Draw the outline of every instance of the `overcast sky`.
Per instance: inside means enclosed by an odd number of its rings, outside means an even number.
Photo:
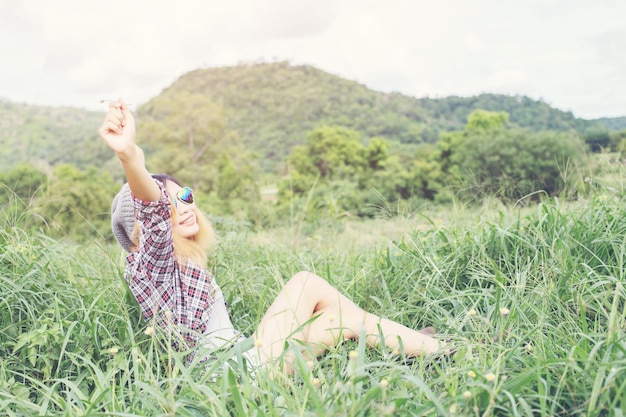
[[[571,111],[578,117],[626,116],[626,1],[622,0],[193,0],[107,0],[0,0],[0,99],[42,105],[67,105],[91,109],[104,108],[98,100],[123,96],[128,102],[140,104],[157,95],[187,71],[208,67],[287,60],[294,64],[308,64],[382,92],[394,91],[417,97],[469,96],[484,93],[523,95],[544,101],[561,110]]]

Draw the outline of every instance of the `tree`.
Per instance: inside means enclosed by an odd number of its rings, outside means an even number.
[[[44,198],[39,205],[40,212],[49,227],[50,232],[53,236],[67,237],[76,241],[83,241],[95,237],[99,239],[111,236],[110,221],[110,210],[112,198],[119,189],[119,185],[108,174],[104,174],[95,168],[82,171],[70,164],[63,164],[55,167],[50,177],[48,189]]]
[[[42,195],[44,195],[47,187],[47,176],[42,172],[31,165],[27,164],[21,164],[7,172],[0,173],[0,215],[3,221],[5,227],[9,227],[18,226],[24,229],[37,228],[40,226],[40,220],[35,213],[37,205]]]
[[[611,144],[611,137],[610,133],[606,130],[599,130],[591,130],[585,133],[583,137],[584,141],[589,147],[592,152],[597,153],[601,152],[604,149],[608,149]]]
[[[221,154],[216,162],[218,172],[218,176],[216,182],[216,189],[217,201],[208,201],[207,207],[212,208],[217,208],[219,212],[233,214],[238,213],[241,217],[242,213],[254,216],[254,212],[261,200],[259,185],[256,180],[256,171],[249,160],[243,156],[248,155],[244,152],[231,154],[227,153]]]
[[[619,152],[622,158],[626,157],[626,129],[611,133],[611,147],[614,151]]]
[[[372,138],[368,146],[364,150],[364,156],[365,162],[370,171],[375,171],[384,169],[387,159],[388,155],[389,143],[385,139],[381,138]]]
[[[20,164],[8,172],[0,173],[0,207],[9,202],[14,197],[25,203],[29,202],[44,191],[47,181],[47,176],[42,172],[29,164]]]
[[[334,126],[336,127],[321,127],[308,133],[306,146],[297,148],[294,152],[294,156],[289,158],[290,164],[294,169],[304,174],[318,175],[323,178],[330,179],[338,179],[353,176],[363,168],[364,162],[364,146],[359,143],[357,132],[346,128]]]
[[[409,173],[410,183],[411,187],[408,193],[409,196],[423,198],[432,201],[443,189],[442,179],[445,178],[441,170],[441,166],[437,160],[438,151],[436,147],[432,145],[426,144],[419,147]]]
[[[578,137],[571,133],[545,132],[531,132],[519,129],[513,130],[498,130],[490,132],[476,132],[469,134],[456,155],[455,161],[458,165],[463,188],[466,196],[473,198],[494,195],[510,202],[540,191],[552,196],[567,190],[578,177],[570,172],[578,168],[584,154],[584,146]]]
[[[184,183],[199,191],[200,199],[206,198],[202,205],[209,210],[222,214],[245,213],[250,214],[260,199],[256,167],[252,162],[252,154],[244,148],[238,135],[226,128],[226,119],[222,108],[210,100],[208,95],[187,91],[173,93],[167,92],[149,102],[141,109],[146,115],[144,133],[138,136],[149,138],[146,149],[148,168],[171,174]]]
[[[469,132],[476,131],[490,131],[503,129],[509,124],[509,114],[506,112],[495,112],[478,109],[469,114],[465,130]]]
[[[138,139],[145,144],[148,167],[174,175],[181,181],[196,189],[208,193],[214,189],[218,172],[215,163],[219,156],[229,144],[226,139],[233,139],[232,135],[227,135],[223,110],[206,96],[202,94],[183,91],[172,94],[167,91],[150,101],[140,109],[140,114],[143,119],[139,124]]]
[[[357,132],[344,127],[332,126],[314,129],[307,136],[306,145],[295,147],[288,159],[290,170],[289,177],[279,183],[279,203],[285,204],[301,197],[307,197],[307,207],[329,210],[334,213],[344,213],[350,210],[358,215],[367,215],[368,210],[362,208],[382,197],[398,198],[395,187],[384,181],[388,162],[388,142],[382,138],[372,138],[366,147],[359,142]]]
[[[439,150],[438,161],[440,168],[440,173],[421,162],[419,166],[421,171],[430,169],[430,177],[436,178],[435,183],[445,184],[459,196],[472,199],[477,199],[494,195],[505,201],[510,202],[539,191],[549,195],[556,195],[574,187],[573,183],[576,177],[571,171],[579,168],[584,154],[584,147],[581,140],[573,133],[567,132],[560,133],[549,131],[534,132],[517,128],[508,129],[508,113],[476,110],[469,117],[465,130],[442,134],[441,139],[437,144]],[[432,189],[442,191],[439,187],[433,186]],[[536,193],[533,198],[538,199]]]
[[[458,176],[457,169],[459,164],[456,162],[460,149],[467,138],[467,132],[463,131],[456,131],[442,134],[437,146],[439,151],[439,155],[438,159],[442,173],[451,181],[454,181]]]

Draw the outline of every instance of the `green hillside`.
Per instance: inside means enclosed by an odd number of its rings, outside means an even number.
[[[535,130],[583,131],[599,123],[577,118],[571,113],[556,109],[543,102],[524,97],[488,94],[472,97],[451,97],[440,99],[416,98],[397,93],[383,93],[374,91],[359,83],[341,78],[310,66],[296,66],[284,62],[201,69],[184,74],[163,93],[172,94],[184,91],[204,94],[225,110],[229,129],[236,131],[247,146],[258,153],[263,167],[273,166],[289,153],[293,146],[304,142],[307,132],[322,125],[340,125],[360,132],[363,140],[378,136],[385,138],[397,146],[435,142],[442,131],[461,130],[465,125],[467,116],[475,109],[509,112],[511,124]],[[149,105],[139,109],[149,111]]]
[[[63,163],[72,163],[80,167],[96,164],[106,158],[110,158],[110,154],[102,145],[98,139],[96,131],[101,122],[103,113],[68,107],[45,107],[0,101],[0,166],[2,170],[8,170],[20,163],[30,163],[43,168]]]
[[[509,113],[511,125],[530,129],[534,131],[542,131],[546,130],[561,131],[575,130],[581,133],[592,127],[601,127],[601,122],[577,118],[570,112],[566,112],[552,107],[547,103],[522,96],[512,96],[492,94],[482,94],[477,96],[467,97],[460,97],[452,96],[442,99],[418,99],[421,105],[443,122],[433,124],[440,130],[459,130],[463,128],[467,120],[467,116],[476,109],[480,109],[499,112],[503,111]]]
[[[308,131],[324,125],[339,125],[358,131],[363,142],[373,137],[384,137],[392,146],[392,150],[409,152],[419,143],[435,143],[440,132],[463,129],[468,114],[477,109],[509,112],[511,124],[533,130],[577,131],[582,133],[591,128],[617,130],[624,128],[626,118],[587,120],[577,118],[571,113],[556,109],[544,102],[522,97],[488,94],[471,97],[417,98],[397,93],[383,93],[371,90],[358,82],[347,80],[313,67],[279,62],[200,69],[184,74],[159,96],[188,92],[200,93],[224,111],[226,128],[236,133],[247,149],[255,151],[262,171],[274,171],[295,144],[304,144]],[[64,107],[42,107],[0,101],[0,165],[4,171],[21,162],[49,165],[69,162],[80,166],[109,164],[112,156],[97,138],[96,131],[103,113]],[[155,114],[155,99],[138,107],[138,116]]]
[[[622,117],[606,118],[600,118],[595,120],[610,130],[619,131],[617,130],[622,130],[626,129],[626,116]]]

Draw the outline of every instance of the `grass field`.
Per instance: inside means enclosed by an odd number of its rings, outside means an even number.
[[[209,363],[187,363],[183,354],[169,348],[167,331],[154,331],[141,318],[122,278],[123,255],[120,249],[97,242],[78,248],[20,228],[20,221],[0,218],[7,225],[0,229],[0,415],[117,416],[308,416],[451,415],[466,416],[622,416],[626,407],[626,212],[624,195],[607,191],[587,200],[564,204],[555,199],[523,210],[486,205],[476,209],[437,209],[361,222],[333,220],[316,225],[298,224],[290,228],[252,232],[235,225],[217,224],[222,241],[210,261],[228,301],[235,326],[249,335],[283,283],[298,270],[311,270],[321,275],[364,308],[416,328],[432,325],[458,349],[453,357],[424,357],[409,361],[394,352],[369,348],[358,342],[345,342],[313,362],[298,357],[295,376],[270,378],[264,369],[251,373],[236,350],[215,352]]]

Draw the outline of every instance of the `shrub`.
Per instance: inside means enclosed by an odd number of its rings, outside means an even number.
[[[560,195],[575,186],[580,177],[576,172],[583,160],[584,152],[582,142],[574,134],[551,132],[532,132],[521,130],[499,130],[495,131],[470,133],[454,156],[454,160],[459,167],[462,196],[480,199],[492,194],[510,203],[534,193],[531,200],[538,200],[540,194],[551,196]]]

